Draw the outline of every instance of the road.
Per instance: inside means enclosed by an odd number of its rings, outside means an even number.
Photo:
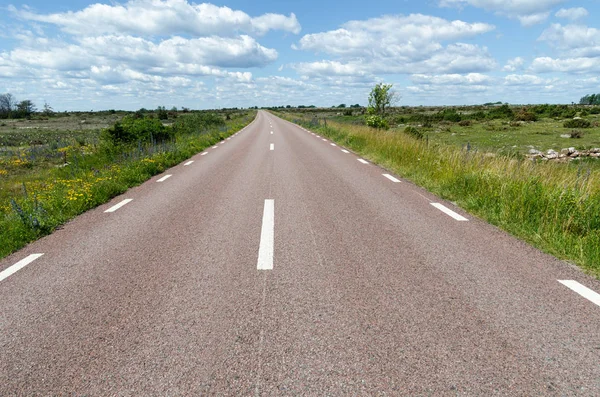
[[[228,395],[232,396],[307,395],[470,395],[600,395],[600,283],[574,267],[542,253],[418,187],[311,132],[261,111],[254,122],[241,132],[104,205],[83,214],[53,234],[0,261],[0,395]]]

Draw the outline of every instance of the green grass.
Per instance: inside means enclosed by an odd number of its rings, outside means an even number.
[[[104,145],[94,146],[76,143],[57,149],[59,161],[64,152],[69,163],[56,166],[54,157],[31,158],[27,156],[4,158],[0,166],[0,171],[8,168],[9,172],[0,172],[0,258],[20,249],[26,244],[48,234],[72,218],[107,201],[170,167],[175,165],[234,133],[250,122],[255,117],[255,111],[235,116],[224,125],[204,128],[198,127],[194,131],[178,136],[176,140],[159,144],[153,143],[119,147]],[[25,146],[19,150],[26,152],[31,146]]]
[[[449,144],[433,140],[419,140],[400,132],[377,130],[363,126],[329,121],[326,126],[312,124],[310,118],[302,118],[296,114],[282,114],[288,119],[312,129],[340,144],[447,199],[453,201],[466,210],[557,257],[577,264],[596,277],[600,276],[600,172],[598,168],[582,164],[537,163],[527,160],[499,154],[492,154],[463,149],[457,144]]]

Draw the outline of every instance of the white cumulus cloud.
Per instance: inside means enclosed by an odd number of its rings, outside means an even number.
[[[218,6],[208,3],[196,4],[183,0],[131,0],[122,5],[93,4],[80,11],[48,14],[34,13],[27,8],[17,9],[13,6],[8,8],[22,19],[57,25],[65,32],[76,35],[91,36],[116,33],[142,35],[162,35],[185,34],[196,36],[204,36],[217,35],[221,36],[234,35],[239,32],[249,34],[263,35],[271,30],[281,30],[297,34],[301,31],[301,26],[293,13],[288,16],[277,14],[267,14],[253,18],[244,12],[224,6]]]
[[[575,7],[577,8],[573,8],[565,9],[563,8],[556,12],[555,16],[559,18],[569,19],[570,20],[575,21],[583,18],[589,15],[588,11],[585,8],[581,7]]]
[[[520,21],[523,26],[529,26],[540,23],[547,19],[550,14],[550,10],[559,4],[566,2],[568,0],[441,0],[439,5],[446,6],[463,7],[468,5],[497,13]]]

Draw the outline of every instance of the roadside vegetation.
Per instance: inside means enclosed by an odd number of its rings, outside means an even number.
[[[102,112],[56,113],[49,116],[38,112],[28,119],[12,119],[0,120],[0,258],[22,248],[25,244],[48,234],[72,218],[107,201],[170,167],[175,165],[232,134],[247,125],[255,117],[256,111],[229,110],[216,112],[160,109],[153,111],[142,109],[136,113],[111,111]]]
[[[532,148],[543,150],[576,146],[580,148],[600,147],[600,107],[572,105],[511,106],[499,103],[470,107],[402,107],[388,108],[384,119],[389,125],[378,128],[368,127],[369,110],[363,108],[299,109],[275,109],[278,115],[319,133],[406,178],[514,235],[559,258],[577,264],[590,273],[600,278],[600,158],[581,158],[576,161],[560,162],[533,160],[527,156]],[[580,136],[573,136],[573,128],[585,130]],[[571,120],[585,120],[576,127],[570,125]],[[528,258],[522,258],[525,266]]]

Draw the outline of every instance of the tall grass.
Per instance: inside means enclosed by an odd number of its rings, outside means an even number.
[[[479,153],[451,146],[430,144],[402,133],[377,130],[368,127],[328,122],[326,126],[315,126],[308,120],[294,120],[347,147],[367,158],[424,187],[443,198],[456,202],[459,206],[543,250],[557,257],[577,264],[590,273],[600,277],[600,173],[583,165],[571,164],[539,163],[487,153]]]
[[[184,121],[178,127],[180,132],[175,139],[159,143],[154,141],[125,146],[101,147],[91,152],[88,146],[70,147],[67,156],[69,163],[59,168],[36,170],[31,174],[26,175],[18,174],[18,189],[13,189],[16,179],[6,175],[0,175],[0,189],[11,193],[2,195],[0,202],[0,258],[5,256],[21,248],[26,244],[50,233],[62,224],[83,212],[102,204],[133,186],[139,185],[153,176],[226,138],[246,125],[254,118],[255,113],[250,113],[245,117],[239,118],[220,125],[215,125]],[[198,121],[201,119],[192,115],[191,119]]]

